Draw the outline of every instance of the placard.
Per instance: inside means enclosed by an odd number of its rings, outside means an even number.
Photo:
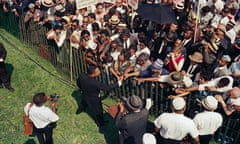
[[[128,5],[131,6],[135,11],[138,7],[138,0],[128,0]]]
[[[76,0],[76,5],[77,9],[87,8],[88,7],[96,4],[100,1],[96,0]]]

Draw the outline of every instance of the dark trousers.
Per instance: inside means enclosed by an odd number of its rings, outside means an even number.
[[[34,131],[37,137],[40,144],[53,144],[53,139],[52,134],[53,136],[53,129],[55,127],[50,124],[48,125],[44,128],[41,128],[39,129],[35,127]]]
[[[4,84],[3,85],[7,88],[10,87],[10,78],[7,71],[5,64],[6,63],[0,62],[0,85]]]
[[[83,100],[82,98],[81,104],[80,104],[78,109],[80,110],[78,111],[85,111],[88,106],[89,106],[91,110],[93,110],[93,112],[96,119],[96,123],[99,127],[104,126],[104,121],[103,112],[97,112],[97,113],[92,109],[94,108],[91,108],[93,107],[88,104],[87,103],[84,98]]]
[[[199,136],[200,142],[200,144],[209,144],[210,141],[212,137],[212,135],[201,135]]]
[[[184,142],[180,141],[171,139],[166,139],[161,136],[157,135],[159,136],[157,136],[158,144],[181,144]]]

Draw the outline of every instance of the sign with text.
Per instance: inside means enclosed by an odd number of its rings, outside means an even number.
[[[138,0],[128,0],[128,5],[131,6],[135,11],[138,7]]]
[[[77,9],[87,8],[88,7],[94,5],[98,3],[98,0],[76,0],[76,5]]]
[[[117,0],[103,0],[103,2],[105,2],[115,4],[115,1]]]

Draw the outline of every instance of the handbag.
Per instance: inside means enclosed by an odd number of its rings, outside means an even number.
[[[31,108],[33,105],[33,103],[31,102],[28,108],[27,115],[25,113],[24,115],[23,119],[24,117],[24,134],[29,135],[31,135],[33,131],[33,124],[30,118],[29,117],[29,112]]]

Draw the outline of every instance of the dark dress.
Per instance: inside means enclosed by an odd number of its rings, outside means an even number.
[[[148,111],[145,109],[143,109],[139,112],[135,112],[129,113],[124,116],[123,117],[121,112],[118,113],[115,124],[116,128],[120,131],[119,138],[119,144],[142,144],[142,139],[143,135],[146,131],[148,116]]]

